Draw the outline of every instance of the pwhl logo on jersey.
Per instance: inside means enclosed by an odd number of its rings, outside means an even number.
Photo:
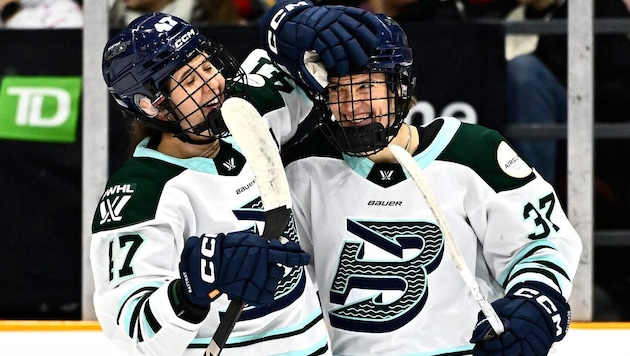
[[[122,220],[121,212],[122,210],[130,199],[135,191],[135,184],[122,184],[108,187],[104,193],[99,204],[99,211],[101,219],[100,218],[99,224],[101,225],[108,222],[117,222]]]
[[[81,78],[77,76],[49,77],[30,77],[8,76],[3,78],[0,87],[0,138],[19,140],[70,143],[75,142],[79,110],[79,103],[81,91]]]
[[[228,160],[222,163],[223,166],[229,171],[230,171],[236,168],[236,165],[235,160],[233,157]]]

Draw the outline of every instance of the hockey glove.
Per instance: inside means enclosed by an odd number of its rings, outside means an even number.
[[[298,244],[291,242],[283,244],[276,240],[270,241],[254,233],[247,231],[241,231],[209,237],[204,235],[200,237],[192,236],[186,242],[181,257],[179,268],[185,291],[187,296],[192,303],[199,305],[206,305],[219,295],[209,296],[210,292],[217,290],[250,305],[264,305],[272,303],[278,283],[284,275],[284,268],[279,265],[292,266],[307,265],[310,261],[310,255],[301,250]]]
[[[351,67],[362,67],[367,64],[370,55],[378,45],[378,36],[384,25],[373,14],[361,9],[343,6],[313,6],[310,1],[278,1],[274,7],[267,11],[260,21],[261,40],[271,59],[296,80],[321,93],[327,85],[327,71],[334,71],[336,76],[349,75]]]
[[[529,356],[547,355],[553,343],[562,340],[567,332],[570,321],[570,307],[561,294],[544,284],[537,282],[518,283],[505,297],[492,303],[492,305],[503,322],[505,327],[505,332],[499,336],[495,336],[489,323],[481,312],[470,342],[476,344],[473,351],[474,356],[512,356],[516,355]]]

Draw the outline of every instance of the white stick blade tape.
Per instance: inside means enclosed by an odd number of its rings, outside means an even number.
[[[257,185],[260,190],[261,197],[266,211],[283,206],[291,209],[291,198],[288,183],[277,145],[259,112],[246,100],[234,97],[226,100],[221,107],[222,116],[230,132],[240,147],[255,176]]]

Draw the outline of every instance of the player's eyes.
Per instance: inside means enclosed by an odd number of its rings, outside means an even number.
[[[195,80],[195,76],[193,75],[188,75],[184,80],[184,84],[187,85],[191,85],[193,84]]]

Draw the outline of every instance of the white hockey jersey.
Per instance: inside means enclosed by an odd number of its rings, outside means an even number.
[[[201,324],[187,322],[176,315],[169,299],[168,288],[171,281],[179,278],[178,265],[185,240],[190,236],[211,235],[249,229],[263,231],[264,216],[259,193],[254,176],[238,146],[230,136],[222,140],[219,154],[213,159],[200,157],[179,159],[167,156],[147,146],[148,139],[142,142],[122,168],[111,176],[96,210],[92,227],[91,260],[95,285],[94,303],[98,319],[106,335],[130,355],[202,355],[230,301],[225,295],[212,302],[209,314]],[[280,281],[273,305],[259,308],[246,307],[229,338],[221,355],[330,355],[328,336],[314,286],[304,267],[285,268],[285,277]],[[304,93],[279,81],[274,70],[262,51],[256,51],[242,66],[251,73],[251,98],[274,129],[275,136],[282,142],[295,133],[298,124],[312,108]],[[283,235],[293,241],[299,240],[292,218]],[[294,104],[290,109],[283,105],[290,97]]]
[[[284,154],[293,197],[293,208],[303,248],[312,254],[312,274],[317,282],[325,318],[329,324],[333,353],[339,355],[467,355],[474,346],[469,343],[480,309],[445,248],[443,235],[435,218],[417,187],[398,164],[376,164],[366,158],[351,157],[336,152],[322,135],[316,133]],[[486,297],[495,300],[517,283],[526,280],[540,281],[560,291],[568,298],[581,253],[581,240],[565,215],[552,187],[524,162],[517,155],[497,132],[478,126],[466,124],[454,118],[440,118],[425,127],[419,127],[421,143],[413,158],[424,171],[438,201],[445,213],[449,230]]]

